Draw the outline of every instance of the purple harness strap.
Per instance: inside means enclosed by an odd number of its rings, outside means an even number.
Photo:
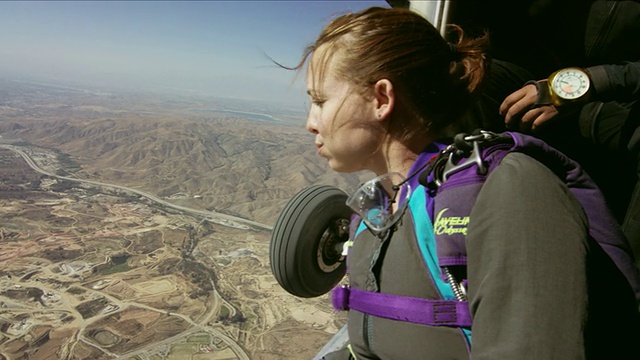
[[[471,327],[472,322],[468,303],[454,300],[434,300],[365,291],[340,285],[332,290],[332,305],[337,310],[347,310],[351,309],[383,318],[433,326]]]

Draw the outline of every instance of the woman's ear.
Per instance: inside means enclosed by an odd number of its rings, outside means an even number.
[[[374,86],[374,100],[375,110],[376,116],[378,120],[383,120],[389,117],[394,108],[395,104],[395,94],[394,90],[393,85],[390,80],[386,79],[379,79]]]

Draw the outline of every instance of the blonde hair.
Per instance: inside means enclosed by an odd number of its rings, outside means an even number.
[[[379,79],[387,78],[393,83],[399,99],[413,116],[400,122],[395,121],[389,131],[400,137],[407,137],[417,130],[437,134],[460,119],[475,99],[486,76],[489,61],[484,51],[488,44],[487,34],[475,39],[466,39],[462,29],[455,25],[450,26],[450,34],[455,39],[453,43],[448,43],[433,25],[420,15],[408,9],[372,7],[360,12],[341,15],[327,24],[314,43],[306,47],[298,65],[288,69],[301,70],[308,59],[319,47],[324,46],[322,58],[319,62],[319,76],[323,77],[330,60],[333,74],[338,79],[348,81],[365,94]]]

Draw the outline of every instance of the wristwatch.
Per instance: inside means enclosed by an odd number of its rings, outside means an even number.
[[[567,68],[561,69],[551,74],[548,80],[548,84],[552,103],[557,106],[567,102],[587,100],[590,88],[590,79],[586,71],[580,68],[574,67]]]
[[[581,68],[575,67],[568,67],[556,71],[550,75],[548,79],[539,81],[531,81],[526,84],[533,84],[537,87],[538,93],[538,97],[535,105],[536,107],[548,105],[560,106],[575,103],[579,103],[588,100],[591,88],[591,82],[587,71]]]

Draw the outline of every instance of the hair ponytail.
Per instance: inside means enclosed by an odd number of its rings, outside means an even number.
[[[468,39],[464,37],[464,33],[461,27],[457,25],[448,25],[448,37],[453,37],[454,41],[449,43],[452,54],[453,64],[452,62],[451,74],[461,80],[467,83],[466,89],[472,95],[477,93],[484,82],[489,64],[490,60],[485,51],[489,41],[488,34],[484,33],[481,37]]]

